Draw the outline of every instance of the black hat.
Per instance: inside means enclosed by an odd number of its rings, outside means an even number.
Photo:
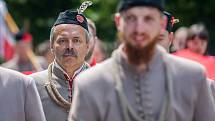
[[[60,13],[55,23],[54,22],[54,26],[56,26],[60,24],[74,24],[82,26],[82,27],[88,31],[88,25],[86,17],[83,14],[84,10],[89,6],[93,4],[92,3],[91,1],[86,1],[82,3],[79,9],[76,10],[78,11],[67,10],[63,12]]]
[[[166,29],[169,33],[172,32],[172,29],[174,25],[175,24],[179,22],[179,19],[175,19],[174,15],[173,17],[172,14],[166,11],[163,12],[163,13],[167,18]]]
[[[121,0],[118,5],[118,10],[119,12],[125,10],[126,10],[132,7],[137,6],[152,6],[157,8],[162,11],[163,11],[164,7],[164,0]]]
[[[60,24],[74,24],[82,26],[82,27],[88,31],[88,25],[86,17],[81,13],[79,14],[77,11],[67,10],[65,12],[61,12],[58,17],[55,23],[54,22],[54,26],[56,26]]]

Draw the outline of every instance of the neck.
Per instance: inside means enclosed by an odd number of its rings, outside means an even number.
[[[73,77],[74,73],[77,69],[64,69],[68,75],[69,77]]]
[[[71,64],[59,64],[58,62],[59,66],[61,66],[62,69],[67,73],[69,77],[73,77],[74,74],[76,70],[77,70],[82,66],[84,62],[80,63],[79,63],[71,66]]]

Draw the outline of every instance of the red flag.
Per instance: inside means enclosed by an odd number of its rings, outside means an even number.
[[[3,59],[7,61],[8,60],[12,58],[14,53],[14,47],[15,41],[9,28],[6,21],[5,17],[8,12],[7,9],[5,2],[2,0],[0,0],[0,55]]]
[[[4,60],[7,60],[5,61],[12,59],[12,58],[14,54],[14,46],[13,45],[9,43],[7,39],[5,39],[4,42]]]

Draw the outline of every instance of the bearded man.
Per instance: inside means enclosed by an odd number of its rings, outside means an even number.
[[[73,105],[70,110],[69,119],[71,121],[214,121],[215,117],[215,111],[211,92],[207,83],[204,70],[202,66],[196,63],[170,55],[161,47],[157,45],[158,38],[164,22],[162,11],[163,11],[163,0],[121,0],[115,21],[122,43],[122,45],[113,53],[112,57],[99,65],[84,72],[77,77],[75,81],[75,88],[74,92]]]

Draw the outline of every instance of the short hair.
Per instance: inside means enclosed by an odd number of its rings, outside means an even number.
[[[188,30],[188,33],[187,40],[191,40],[195,38],[197,36],[201,39],[206,40],[204,41],[209,41],[209,35],[208,31],[205,26],[204,24],[200,23],[192,25]]]

